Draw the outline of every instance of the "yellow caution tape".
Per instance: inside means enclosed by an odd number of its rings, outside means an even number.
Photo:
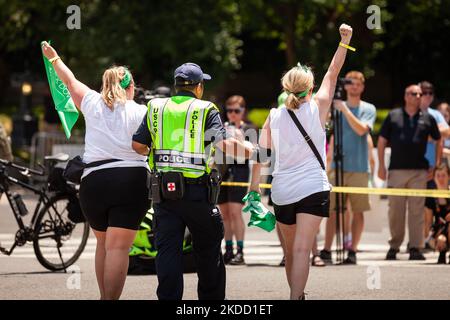
[[[421,197],[444,198],[450,198],[450,190],[414,189],[407,189],[385,188],[373,188],[351,187],[336,187],[332,186],[332,192],[339,193],[366,194],[384,195],[399,196],[412,196]],[[222,182],[221,186],[240,187],[248,187],[251,183],[239,182]],[[269,189],[273,186],[270,184],[260,184],[260,189]]]

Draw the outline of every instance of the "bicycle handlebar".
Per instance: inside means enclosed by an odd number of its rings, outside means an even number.
[[[45,172],[43,171],[39,171],[25,167],[14,164],[13,162],[2,159],[0,159],[0,164],[4,165],[6,167],[11,167],[17,169],[23,173],[23,174],[27,174],[30,173],[35,175],[44,176],[45,174]]]

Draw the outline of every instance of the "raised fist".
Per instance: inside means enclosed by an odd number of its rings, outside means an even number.
[[[346,43],[344,44],[349,44],[352,36],[352,27],[346,24],[342,24],[339,28],[339,30],[341,37],[341,42]]]
[[[44,55],[47,59],[51,59],[59,55],[57,53],[56,51],[48,42],[44,41],[42,44],[42,50]]]

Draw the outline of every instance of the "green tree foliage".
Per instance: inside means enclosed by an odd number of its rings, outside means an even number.
[[[135,0],[123,1],[83,0],[78,3],[81,9],[81,30],[68,30],[66,26],[67,15],[66,8],[73,3],[67,0],[29,1],[14,1],[0,0],[0,46],[3,63],[15,63],[18,70],[28,68],[34,71],[40,71],[41,65],[39,46],[41,40],[52,39],[53,43],[80,78],[88,82],[94,79],[100,80],[101,71],[113,63],[126,64],[132,68],[139,79],[148,84],[156,80],[171,81],[172,69],[181,62],[192,61],[201,64],[219,80],[225,75],[227,70],[239,67],[239,59],[241,42],[236,36],[241,32],[241,23],[237,4],[232,1],[220,0],[205,0],[200,2],[191,0],[151,1],[139,1]],[[22,58],[21,62],[15,60],[17,54]]]
[[[367,7],[371,5],[378,5],[381,10],[382,21],[385,24],[391,20],[392,16],[386,9],[387,1],[381,0],[316,0],[306,1],[284,0],[277,1],[269,0],[249,0],[242,3],[242,9],[244,28],[250,30],[255,37],[275,39],[279,42],[278,50],[284,50],[286,58],[286,67],[294,66],[298,61],[310,64],[316,68],[316,72],[323,74],[326,70],[339,40],[338,28],[341,23],[351,24],[355,33],[351,44],[358,48],[358,54],[352,56],[351,65],[359,68],[370,76],[375,72],[370,64],[384,47],[381,37],[384,33],[384,29],[369,30],[366,26],[366,21],[369,16],[366,12]]]
[[[358,51],[349,55],[343,70],[356,69],[363,71],[369,80],[372,76],[379,89],[368,88],[367,93],[384,107],[390,107],[401,102],[404,85],[426,79],[435,83],[439,96],[450,92],[448,48],[446,38],[450,31],[450,0],[426,0],[408,1],[386,0],[250,0],[241,1],[223,0],[120,1],[82,0],[77,3],[81,9],[81,30],[68,30],[66,26],[67,15],[66,8],[73,3],[68,0],[26,1],[0,0],[0,98],[11,73],[28,69],[37,74],[44,76],[41,60],[37,57],[40,53],[39,42],[44,39],[52,39],[55,46],[81,79],[93,85],[99,85],[102,70],[114,63],[130,65],[139,82],[148,87],[159,79],[170,84],[173,68],[182,62],[191,61],[199,63],[207,72],[212,73],[217,85],[230,78],[230,71],[240,70],[242,61],[249,63],[241,67],[248,74],[264,75],[273,79],[282,74],[281,65],[286,69],[300,61],[314,67],[317,79],[321,79],[327,68],[339,38],[337,29],[341,23],[349,23],[354,29],[352,44]],[[371,4],[381,7],[381,29],[370,30],[366,25],[369,15],[366,10]],[[252,57],[244,58],[243,47],[252,52]],[[267,93],[276,97],[280,88],[273,85],[275,91]],[[271,59],[284,56],[284,61],[274,63]],[[268,63],[254,63],[251,59]],[[262,77],[258,81],[268,81]]]

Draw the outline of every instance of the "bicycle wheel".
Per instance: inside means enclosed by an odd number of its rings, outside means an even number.
[[[52,271],[56,271],[63,270],[76,262],[82,253],[86,245],[89,235],[89,225],[87,222],[77,223],[72,222],[68,216],[69,212],[68,207],[70,200],[78,201],[74,195],[69,195],[65,194],[52,197],[49,202],[42,208],[37,217],[34,229],[34,236],[33,245],[36,256],[41,265]]]

